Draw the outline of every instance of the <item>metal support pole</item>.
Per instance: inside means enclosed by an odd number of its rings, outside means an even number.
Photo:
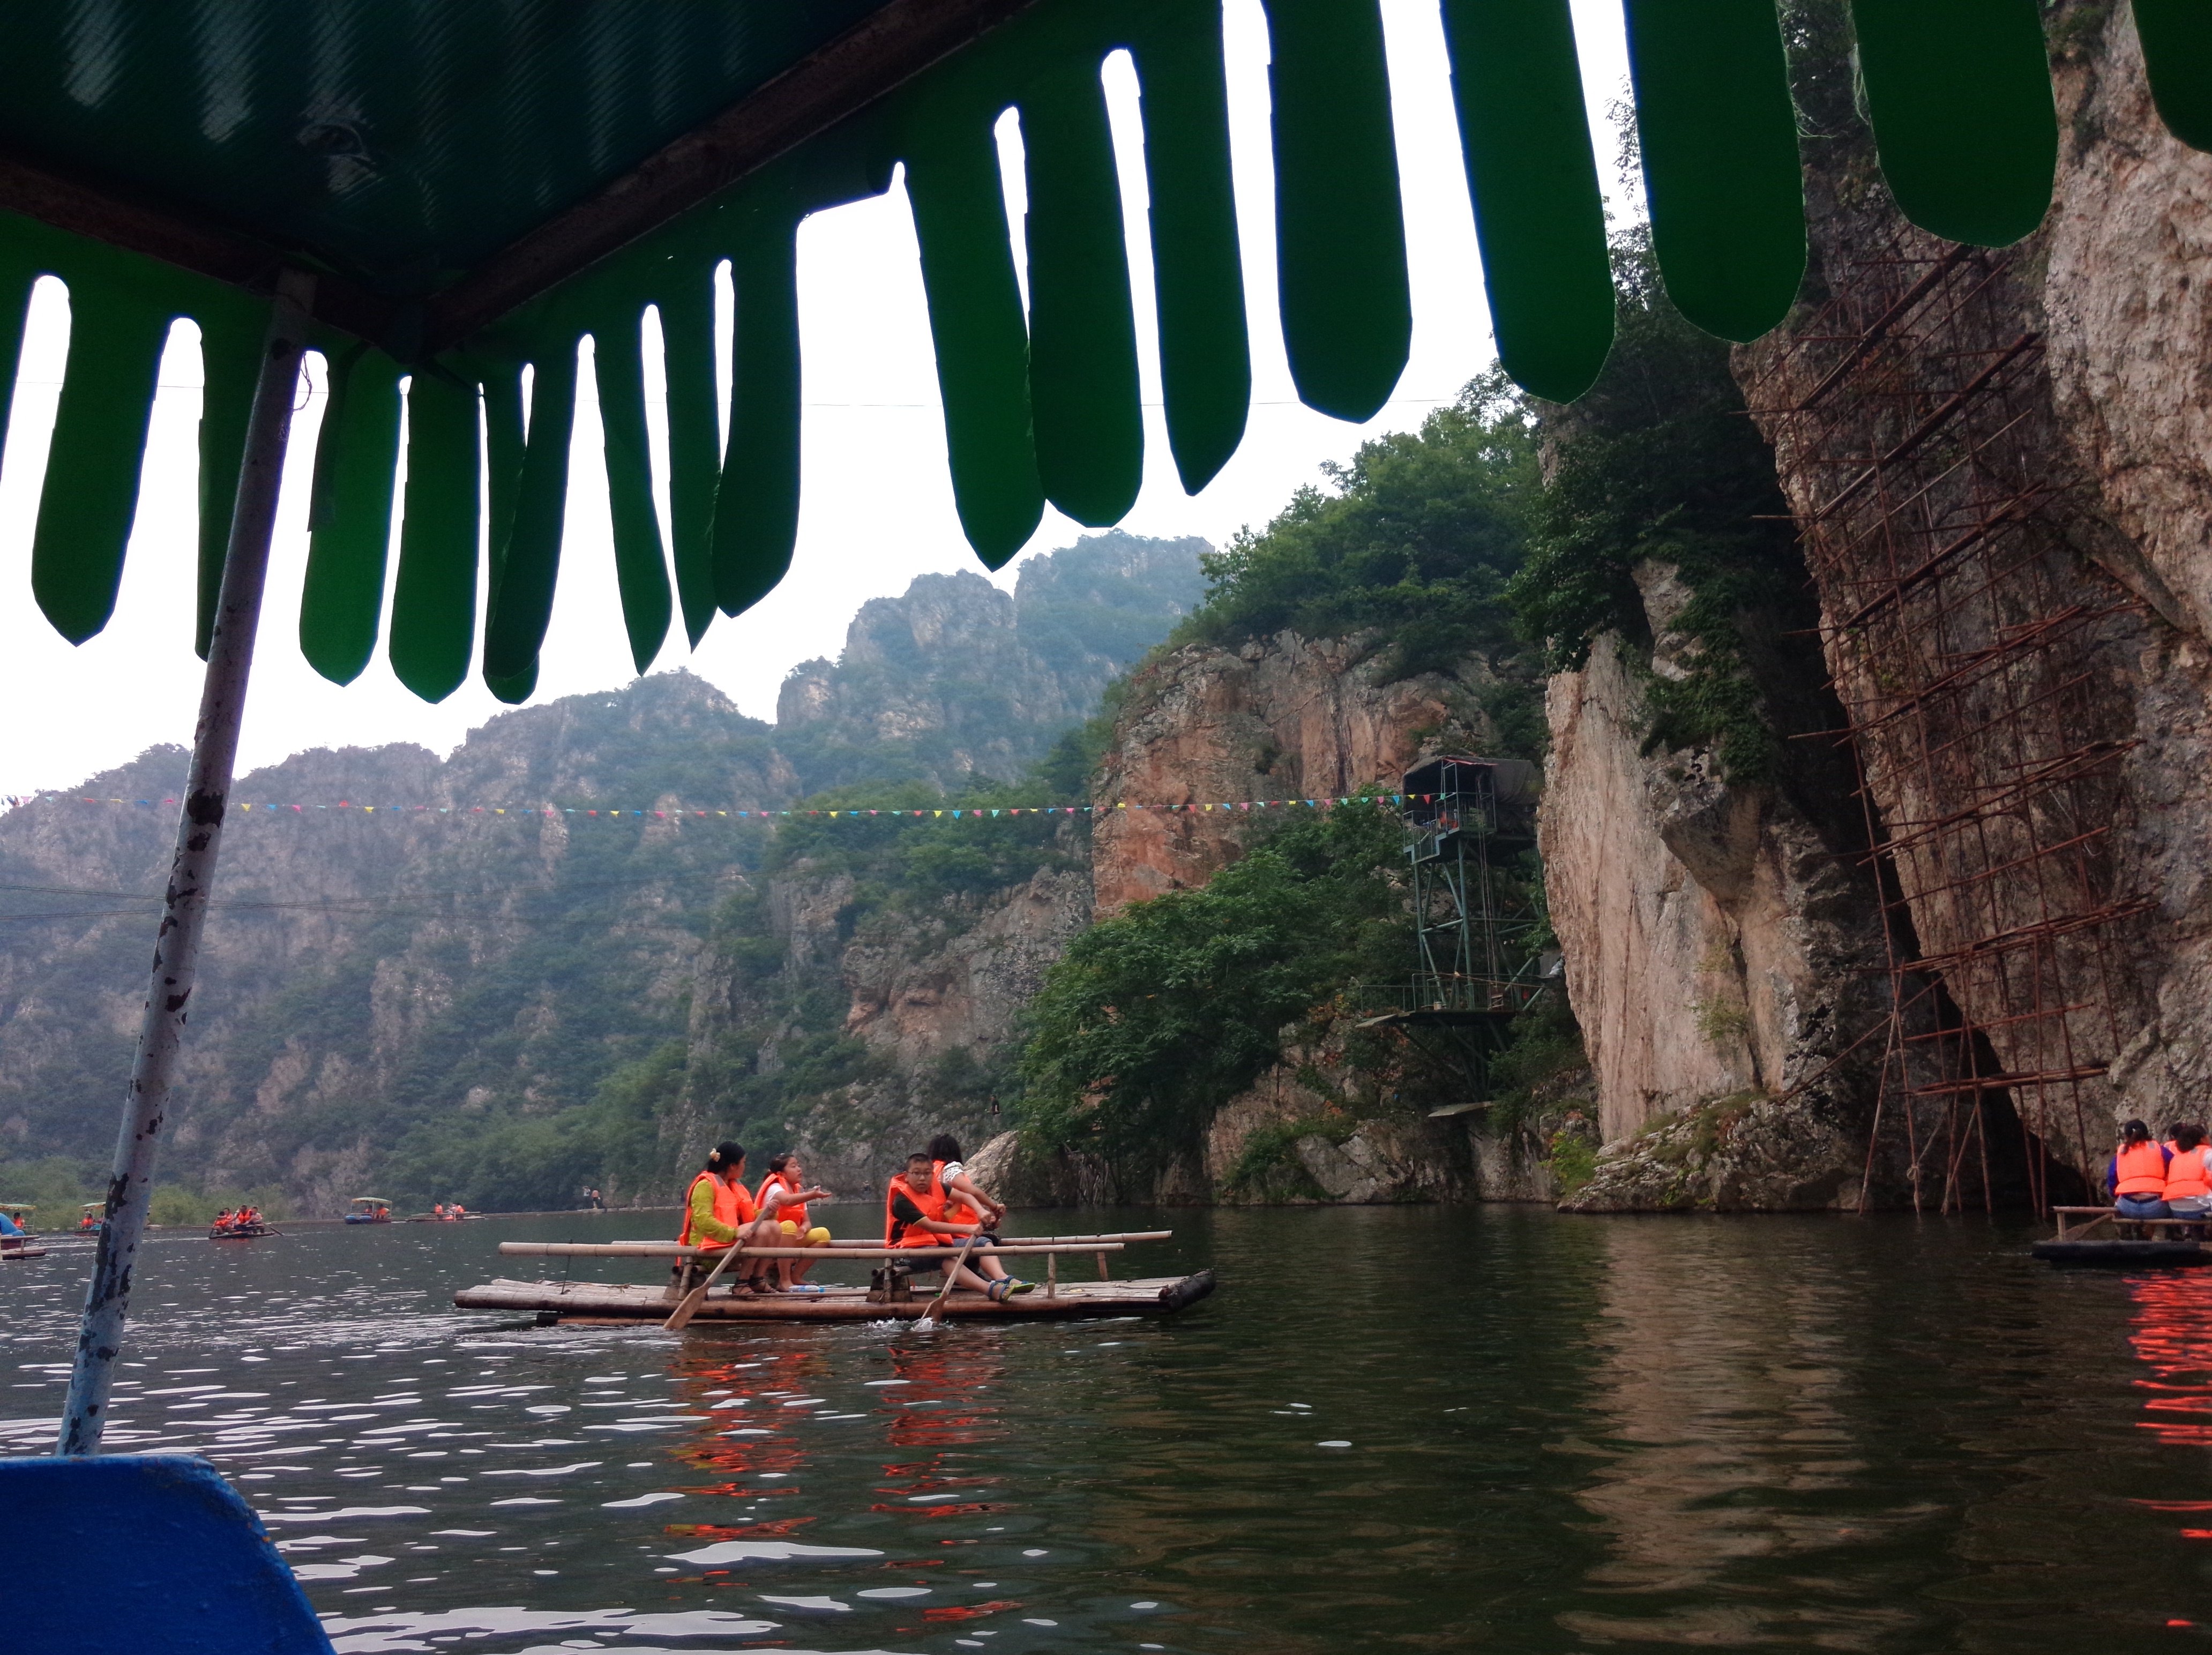
[[[124,1112],[57,1453],[89,1455],[99,1448],[131,1287],[136,1253],[147,1220],[155,1162],[185,1021],[233,773],[313,289],[313,276],[289,271],[280,276],[248,426],[189,772],[128,1099]]]

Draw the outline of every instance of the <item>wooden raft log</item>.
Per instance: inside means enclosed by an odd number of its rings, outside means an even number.
[[[1215,1285],[1212,1270],[1188,1276],[1140,1279],[1062,1288],[1055,1298],[1033,1293],[995,1301],[973,1291],[955,1291],[944,1307],[945,1319],[1012,1321],[1170,1314],[1210,1294]],[[501,1280],[456,1293],[454,1305],[467,1310],[554,1313],[565,1322],[660,1323],[667,1315],[667,1304],[659,1288],[646,1285]],[[738,1297],[711,1296],[701,1305],[691,1325],[711,1322],[866,1322],[919,1319],[930,1305],[924,1297],[901,1303],[871,1303],[864,1288],[834,1288],[819,1294],[791,1293]]]
[[[719,1256],[728,1249],[708,1249],[671,1243],[618,1243],[605,1244],[507,1242],[500,1244],[501,1254],[514,1256],[612,1256],[686,1258]],[[934,1260],[957,1256],[961,1250],[958,1246],[890,1248],[877,1245],[839,1248],[743,1247],[738,1250],[745,1257],[824,1261],[833,1260],[861,1261],[882,1259]],[[1009,1243],[989,1249],[994,1256],[1047,1255],[1070,1252],[1121,1251],[1124,1244],[1086,1241],[1077,1244]]]

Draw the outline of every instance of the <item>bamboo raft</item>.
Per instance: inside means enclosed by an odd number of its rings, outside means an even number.
[[[1079,1237],[1010,1238],[991,1252],[1002,1261],[1042,1258],[1047,1276],[1032,1293],[995,1300],[968,1288],[954,1289],[938,1312],[944,1319],[1010,1322],[1171,1314],[1211,1294],[1216,1283],[1211,1269],[1184,1276],[1113,1280],[1107,1259],[1130,1243],[1168,1238],[1169,1231]],[[499,1250],[508,1256],[661,1258],[684,1267],[665,1285],[501,1278],[455,1293],[453,1303],[461,1309],[533,1313],[543,1325],[661,1323],[668,1317],[708,1264],[723,1254],[664,1241],[617,1241],[609,1244],[504,1242]],[[817,1292],[735,1295],[713,1291],[696,1306],[693,1321],[726,1323],[822,1323],[920,1319],[929,1311],[943,1277],[918,1275],[903,1291],[856,1286],[827,1286]],[[740,1257],[803,1261],[815,1264],[933,1262],[958,1256],[959,1247],[893,1249],[867,1244],[833,1243],[824,1246],[742,1249]],[[1099,1280],[1076,1284],[1060,1280],[1060,1260],[1069,1256],[1095,1255]]]
[[[2208,1227],[2207,1219],[2124,1219],[2112,1207],[2057,1207],[2053,1210],[2057,1224],[2057,1238],[2035,1243],[2031,1250],[2033,1258],[2058,1264],[2136,1268],[2188,1268],[2212,1263],[2212,1250],[2185,1232]],[[2179,1230],[2180,1235],[2155,1233]]]

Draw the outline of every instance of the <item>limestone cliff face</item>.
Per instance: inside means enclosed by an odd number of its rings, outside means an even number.
[[[1639,677],[1677,670],[1681,642],[1666,625],[1684,595],[1670,570],[1646,566],[1638,577],[1656,642],[1650,666],[1634,662],[1618,638],[1601,638],[1583,670],[1554,677],[1547,700],[1553,739],[1540,817],[1540,846],[1570,993],[1593,1069],[1603,1153],[1597,1177],[1569,1203],[1584,1209],[1817,1207],[1857,1202],[1864,1146],[1854,1141],[1869,1113],[1877,1052],[1845,1056],[1881,1013],[1883,947],[1871,880],[1847,854],[1835,798],[1816,823],[1797,788],[1729,786],[1702,749],[1645,751]],[[1698,1155],[1648,1155],[1644,1140],[1678,1122],[1712,1140]],[[1739,1138],[1733,1154],[1719,1154],[1721,1136]]]
[[[2155,122],[2128,9],[2078,4],[2056,8],[2061,149],[2055,208],[2040,232],[2005,257],[1957,320],[1900,315],[1896,371],[1940,396],[2014,349],[2021,368],[2005,370],[2004,431],[1982,477],[1928,465],[1932,510],[1971,519],[1974,502],[1951,499],[1966,477],[1991,500],[2015,500],[1988,596],[1949,587],[1953,619],[1881,633],[1873,648],[1829,643],[1828,660],[1848,703],[1879,707],[1903,685],[1962,682],[1953,721],[1967,733],[1929,758],[1910,736],[1910,709],[1862,744],[1871,796],[1910,879],[1911,928],[2004,1073],[2079,1073],[2080,1123],[2069,1081],[2040,1101],[2021,1091],[2053,1153],[2084,1170],[2102,1158],[2111,1117],[2189,1118],[2212,1082],[2212,909],[2202,851],[2212,802],[2212,563],[2203,525],[2212,519],[2212,404],[2204,363],[2212,287],[2212,158],[2185,149]],[[1738,376],[1776,441],[1784,488],[1799,513],[1820,511],[1840,480],[1791,413],[1826,369],[1815,307],[1871,281],[1869,265],[1899,253],[1925,267],[1946,249],[1902,223],[1867,162],[1868,140],[1846,113],[1809,153],[1814,264],[1806,303],[1788,329],[1738,354]],[[1830,625],[1861,613],[1888,549],[1837,532],[1814,569]],[[1996,800],[1984,859],[2013,867],[2007,876],[1944,888],[1975,859],[1942,867],[1923,829],[1978,800]],[[1835,399],[1830,447],[1881,456],[1910,434],[1879,398]],[[2109,912],[1996,969],[1960,951],[2074,913]],[[2079,781],[2030,793],[2021,781],[2061,762],[2079,765]],[[1952,455],[1978,417],[1966,414],[1928,451]],[[2063,1015],[2033,1015],[2039,974],[2049,1003],[2080,1005]],[[1912,541],[1906,525],[1904,568],[1948,543]],[[2029,860],[2035,842],[2075,847],[2057,861]],[[2017,647],[2039,627],[2048,648]]]
[[[1486,661],[1469,657],[1451,672],[1392,678],[1369,639],[1310,639],[1288,632],[1238,646],[1187,645],[1145,666],[1130,683],[1097,784],[1091,876],[1099,918],[1132,902],[1202,886],[1269,823],[1267,812],[1233,809],[1245,801],[1337,798],[1371,787],[1392,789],[1404,770],[1437,752],[1492,751],[1496,737],[1480,698],[1497,681]],[[1328,1014],[1317,1013],[1316,1034],[1217,1113],[1195,1154],[1131,1183],[1082,1157],[1036,1166],[1007,1151],[1007,1177],[1037,1200],[1114,1197],[1173,1202],[1279,1201],[1370,1202],[1540,1197],[1547,1189],[1533,1147],[1480,1138],[1476,1115],[1437,1121],[1342,1107],[1347,1095],[1377,1080],[1347,1070]],[[1232,808],[1169,812],[1127,806],[1185,803]],[[1254,1175],[1254,1150],[1267,1147],[1265,1173]]]
[[[1469,660],[1458,672],[1388,679],[1371,646],[1353,639],[1310,640],[1288,632],[1233,648],[1204,644],[1187,646],[1141,669],[1130,685],[1096,789],[1102,808],[1094,833],[1094,879],[1098,915],[1104,916],[1129,902],[1200,885],[1235,857],[1253,816],[1242,811],[1172,812],[1110,807],[1118,802],[1172,805],[1344,796],[1370,785],[1395,786],[1401,771],[1430,752],[1480,750],[1491,734],[1475,694],[1490,676],[1483,663]]]
[[[585,1102],[611,1070],[681,1033],[698,939],[710,910],[757,851],[760,831],[732,821],[652,815],[544,818],[538,806],[752,805],[788,794],[793,778],[759,725],[699,678],[676,673],[499,716],[445,760],[414,746],[310,751],[240,778],[228,824],[163,1176],[226,1188],[281,1183],[309,1212],[334,1210],[373,1172],[384,1178],[409,1135],[557,1113]],[[26,806],[0,818],[0,1160],[56,1155],[104,1164],[137,1033],[149,940],[167,867],[185,754],[159,748],[58,803]],[[430,1190],[483,1204],[484,1188],[459,1153]],[[550,1173],[538,1199],[573,1199],[573,1183]]]
[[[997,1092],[1020,1013],[1070,939],[1089,922],[1091,889],[1085,871],[1066,858],[1013,885],[927,907],[860,913],[854,877],[798,867],[764,882],[765,935],[715,940],[701,952],[690,1036],[695,1086],[679,1113],[678,1159],[694,1160],[742,1113],[751,1113],[755,1129],[769,1124],[740,1099],[788,1078],[771,1135],[803,1155],[811,1177],[847,1196],[878,1191],[909,1152],[946,1131],[973,1149],[998,1129]],[[755,1083],[713,1091],[713,1078],[734,1066]]]
[[[1151,538],[1113,531],[1024,562],[1012,594],[972,572],[917,576],[902,595],[866,601],[854,618],[840,658],[803,662],[786,680],[778,700],[777,738],[809,789],[921,776],[953,788],[972,776],[1011,781],[1043,754],[1061,732],[1092,715],[1108,683],[1164,636],[1200,596],[1202,540]]]

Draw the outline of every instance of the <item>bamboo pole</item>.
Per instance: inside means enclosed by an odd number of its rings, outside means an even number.
[[[1148,1232],[1103,1233],[1096,1235],[1051,1236],[1022,1236],[1004,1238],[1005,1244],[1029,1245],[1062,1244],[1080,1250],[1091,1244],[1131,1243],[1170,1239],[1176,1232],[1167,1230]],[[617,1239],[611,1243],[566,1244],[631,1249],[675,1249],[684,1244],[659,1238]],[[880,1244],[860,1239],[835,1239],[811,1250],[818,1254],[880,1250]],[[471,1219],[489,1216],[516,1216],[471,1214]],[[501,1244],[509,1246],[524,1244]]]
[[[65,1456],[93,1454],[102,1439],[114,1368],[119,1356],[136,1256],[147,1222],[155,1163],[184,1030],[234,767],[314,278],[302,271],[280,272],[246,432],[194,740],[134,1067],[106,1193],[102,1222],[56,1453]]]
[[[664,1331],[675,1332],[683,1330],[694,1316],[712,1287],[732,1261],[746,1250],[740,1245],[733,1244],[720,1250],[723,1256],[702,1283],[684,1298],[663,1324]]]
[[[512,1242],[500,1244],[500,1253],[512,1256],[596,1256],[656,1258],[696,1258],[703,1250],[672,1243],[632,1244],[589,1244]],[[931,1259],[951,1256],[960,1250],[956,1248],[878,1247],[845,1249],[830,1257],[856,1262],[884,1259]],[[1124,1250],[1125,1243],[1042,1244],[1012,1244],[991,1249],[996,1256],[1095,1252],[1103,1260],[1107,1253]],[[817,1248],[776,1247],[747,1247],[746,1256],[756,1258],[824,1261],[826,1250]]]
[[[919,1320],[934,1323],[939,1320],[945,1305],[953,1290],[960,1269],[963,1267],[978,1238],[977,1234],[970,1234],[951,1266],[945,1269],[944,1286]]]

